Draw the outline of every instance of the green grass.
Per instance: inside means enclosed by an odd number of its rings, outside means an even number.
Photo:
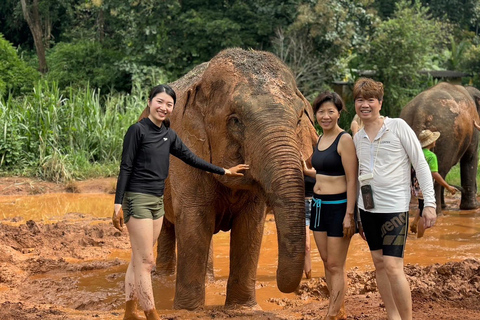
[[[458,164],[453,167],[447,175],[445,181],[446,179],[446,182],[452,185],[454,185],[461,186],[460,169],[460,165]],[[479,185],[480,179],[480,161],[478,166],[477,164],[477,174],[476,178],[477,184],[477,193],[479,193],[480,191]]]
[[[69,90],[64,97],[55,83],[40,81],[35,86],[31,94],[15,99],[9,98],[0,101],[0,175],[12,175],[35,176],[50,181],[63,182],[75,179],[84,179],[96,176],[111,176],[117,174],[122,150],[123,137],[129,126],[135,122],[146,105],[147,97],[143,90],[136,90],[134,94],[112,94],[101,98],[98,92],[89,88],[73,90]]]
[[[446,182],[453,185],[457,185],[460,186],[461,184],[460,173],[460,169],[459,164],[458,164],[451,168],[445,179]],[[479,177],[477,171],[477,182]]]

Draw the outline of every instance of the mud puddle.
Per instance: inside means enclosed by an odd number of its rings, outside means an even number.
[[[100,194],[47,194],[31,196],[0,196],[0,237],[0,311],[0,319],[8,319],[15,313],[23,319],[90,319],[94,317],[105,319],[121,319],[123,304],[123,280],[129,257],[128,234],[117,232],[109,223],[114,195]],[[422,315],[414,319],[454,319],[461,309],[463,319],[480,319],[480,211],[461,211],[453,209],[456,203],[450,201],[449,207],[422,239],[417,239],[415,235],[409,234],[405,255],[406,271],[411,285],[415,308],[422,308]],[[206,284],[206,310],[199,312],[187,313],[172,310],[175,277],[161,278],[153,276],[156,305],[165,319],[250,318],[267,319],[313,319],[322,317],[327,303],[322,263],[312,235],[312,280],[303,279],[298,292],[284,295],[276,287],[277,248],[276,231],[273,216],[267,215],[257,277],[257,300],[263,311],[252,316],[252,312],[231,313],[222,310],[229,268],[229,233],[222,232],[214,236],[214,260],[215,280]],[[347,308],[352,315],[349,319],[382,319],[384,313],[376,289],[372,264],[367,244],[355,234],[348,253],[347,267],[350,284],[347,299]]]

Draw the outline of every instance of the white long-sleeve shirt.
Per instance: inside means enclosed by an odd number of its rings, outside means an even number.
[[[366,211],[383,213],[408,212],[411,194],[411,165],[413,166],[424,196],[425,206],[436,207],[432,176],[428,165],[424,157],[421,146],[414,132],[403,119],[385,117],[384,124],[372,143],[363,128],[354,137],[354,142],[359,163],[359,176],[373,172],[373,179],[365,182],[360,182],[360,186],[364,184],[371,184],[373,192],[374,208]],[[358,201],[358,206],[365,210],[360,190]]]

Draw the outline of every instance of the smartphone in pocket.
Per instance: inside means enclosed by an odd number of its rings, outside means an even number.
[[[362,186],[361,187],[361,192],[364,206],[365,210],[373,209],[374,208],[373,193],[371,185],[364,185]]]

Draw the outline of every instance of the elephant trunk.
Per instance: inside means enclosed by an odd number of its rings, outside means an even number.
[[[305,207],[304,180],[300,153],[297,146],[293,130],[292,133],[274,137],[270,136],[265,137],[272,146],[268,148],[268,143],[263,145],[266,151],[261,153],[261,170],[253,174],[259,175],[258,181],[260,181],[265,191],[268,201],[274,212],[278,242],[278,254],[277,285],[280,291],[287,293],[292,292],[297,288],[301,280],[304,266],[305,244]],[[282,140],[281,146],[277,143]]]
[[[274,203],[273,208],[277,230],[278,244],[278,252],[277,285],[280,291],[287,293],[292,292],[297,288],[301,280],[304,266],[305,250],[305,211],[303,174],[284,175],[282,179],[289,181],[287,187],[287,183],[279,183],[278,191],[275,193],[274,198],[281,199],[283,203]]]

